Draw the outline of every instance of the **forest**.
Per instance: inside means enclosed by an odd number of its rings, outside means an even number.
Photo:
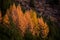
[[[60,1],[58,0],[0,0],[0,40],[60,40]]]

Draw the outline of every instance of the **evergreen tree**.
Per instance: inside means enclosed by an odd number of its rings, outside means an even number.
[[[24,35],[24,39],[27,40],[32,40],[33,36],[30,30],[29,31],[29,26],[26,30],[25,34]]]

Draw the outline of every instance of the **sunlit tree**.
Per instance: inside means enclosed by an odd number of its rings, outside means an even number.
[[[46,22],[44,22],[42,17],[40,17],[39,19],[38,17],[39,25],[40,29],[42,38],[44,38],[48,35],[49,31],[49,28]]]

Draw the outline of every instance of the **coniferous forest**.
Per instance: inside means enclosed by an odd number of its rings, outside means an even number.
[[[0,0],[0,40],[60,40],[60,0]]]

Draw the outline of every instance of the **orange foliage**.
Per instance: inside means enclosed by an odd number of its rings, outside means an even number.
[[[4,17],[3,21],[5,24],[9,24],[9,18],[8,17],[9,11],[8,9]]]
[[[44,26],[44,22],[42,17],[41,16],[38,20],[40,25],[43,26]]]
[[[26,10],[25,15],[28,25],[31,29],[32,32],[33,30],[34,24],[31,18],[31,14],[30,16],[31,12],[32,11],[27,11]]]
[[[42,17],[38,19],[41,31],[41,35],[44,39],[46,37],[49,32],[49,29],[47,24],[45,23],[47,22],[44,22]]]
[[[24,33],[25,30],[27,25],[27,21],[25,16],[24,15],[24,14],[21,9],[21,6],[19,4],[17,7],[17,13],[19,17],[19,26]],[[24,30],[23,31],[23,29],[24,29]]]
[[[27,27],[31,28],[30,31],[34,33],[32,34],[38,33],[39,35],[38,31],[39,32],[38,30],[42,30],[41,31],[42,34],[40,35],[45,35],[43,37],[47,36],[47,35],[49,31],[48,24],[47,26],[46,22],[44,22],[42,17],[38,18],[37,19],[37,15],[35,11],[31,10],[25,11],[25,13],[22,12],[21,7],[19,4],[16,8],[15,4],[13,4],[12,6],[11,4],[9,11],[7,11],[7,14],[9,13],[12,17],[13,21],[17,26],[18,27],[22,30],[22,33],[24,33]],[[7,24],[8,23],[7,20],[8,22],[8,17],[9,15],[4,15],[6,16],[4,20]],[[38,25],[38,23],[39,23],[39,24]],[[40,29],[40,28],[41,28],[42,29]]]
[[[10,7],[10,14],[13,19],[14,22],[16,22],[17,18],[17,13],[15,4],[12,4],[14,5]]]

